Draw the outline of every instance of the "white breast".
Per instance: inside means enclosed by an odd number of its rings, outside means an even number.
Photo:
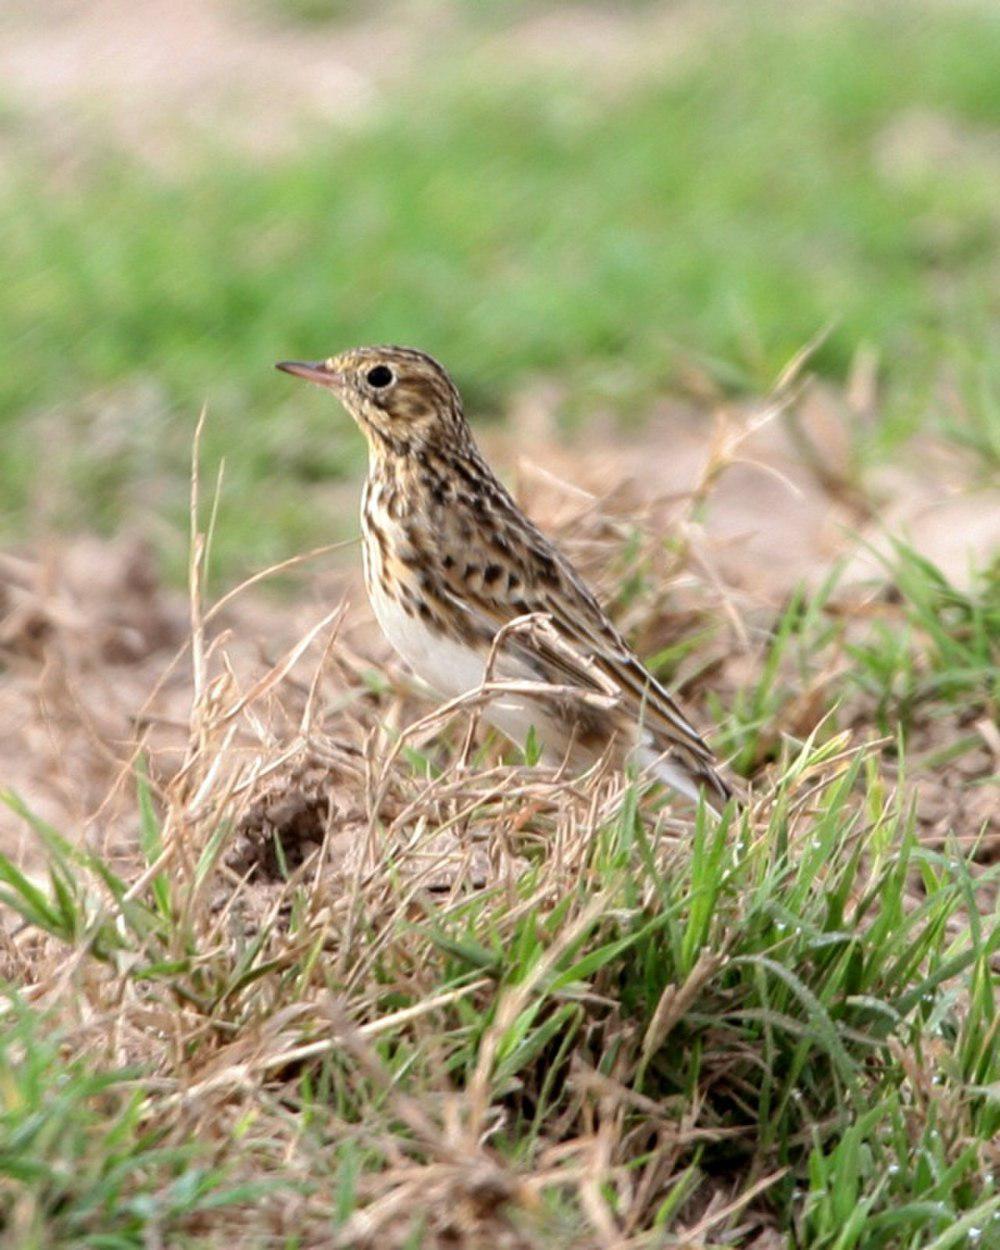
[[[485,654],[431,632],[423,621],[404,612],[395,599],[389,599],[377,585],[369,590],[372,607],[383,633],[399,655],[419,677],[444,699],[450,699],[477,689],[482,683],[485,670]],[[533,729],[545,748],[546,763],[559,764],[565,741],[565,729],[550,723],[537,699],[516,695],[499,695],[482,709],[483,718],[523,749]],[[499,657],[493,673],[495,680],[538,679],[528,667],[508,655]]]
[[[488,653],[486,648],[476,649],[432,631],[419,615],[407,613],[396,596],[388,596],[382,586],[381,550],[379,542],[367,541],[363,547],[366,582],[373,612],[387,640],[412,671],[440,696],[448,700],[478,689],[483,681]],[[483,711],[483,717],[520,746],[524,746],[530,729],[534,727],[544,742],[547,737],[558,738],[554,727],[548,726],[537,701],[514,695],[494,699]],[[498,657],[492,673],[495,679],[538,679],[531,667],[508,653]],[[366,525],[365,513],[368,507],[379,508],[379,483],[368,482],[362,512],[362,526]],[[414,576],[409,584],[410,591],[419,598],[419,582]],[[388,529],[389,522],[387,517],[382,526]],[[403,570],[396,568],[397,578]]]
[[[431,631],[423,620],[404,611],[397,599],[387,597],[376,580],[368,589],[373,611],[384,634],[395,650],[417,675],[443,697],[449,699],[478,687],[482,682],[485,669],[485,657],[473,649]]]

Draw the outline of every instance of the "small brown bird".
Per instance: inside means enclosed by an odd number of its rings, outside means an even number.
[[[623,764],[630,759],[684,796],[720,807],[731,794],[707,746],[664,687],[646,670],[572,566],[523,513],[481,457],[465,417],[459,393],[445,369],[420,350],[392,346],[353,349],[319,363],[281,362],[276,367],[331,390],[359,425],[369,444],[369,468],[361,509],[364,574],[373,611],[389,642],[420,678],[446,699],[478,689],[486,678],[511,684],[488,701],[483,716],[521,747],[533,728],[548,760],[581,766],[595,761],[610,747]],[[512,622],[539,613],[541,627],[518,629]]]

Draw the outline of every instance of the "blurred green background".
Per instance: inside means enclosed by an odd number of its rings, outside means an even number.
[[[878,355],[880,418],[863,436],[863,456],[887,456],[914,428],[942,427],[972,449],[986,475],[1000,470],[1000,251],[1000,8],[995,3],[552,5],[514,3],[361,5],[304,0],[205,1],[221,58],[213,69],[204,32],[196,32],[203,76],[158,99],[154,70],[123,71],[134,37],[101,42],[78,5],[45,1],[8,12],[0,66],[0,382],[0,530],[7,541],[51,527],[142,528],[176,568],[184,556],[188,455],[200,406],[208,405],[207,461],[227,460],[217,554],[222,570],[241,572],[353,527],[325,504],[324,483],[360,470],[362,441],[327,398],[272,371],[277,358],[319,356],[360,342],[401,341],[429,349],[453,370],[475,415],[501,417],[513,394],[542,376],[559,379],[559,417],[571,431],[599,412],[635,424],[677,392],[760,395],[792,353],[831,326],[814,366],[840,385],[860,348]],[[181,71],[186,55],[184,23],[160,0],[145,13]],[[67,87],[91,47],[118,58]],[[243,98],[212,87],[235,69],[252,88]],[[32,47],[60,49],[43,76],[32,78]],[[335,69],[351,108],[323,93]]]

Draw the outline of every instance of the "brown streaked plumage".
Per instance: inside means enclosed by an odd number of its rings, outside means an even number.
[[[612,744],[623,762],[631,757],[671,787],[694,799],[702,792],[718,808],[731,794],[708,748],[666,689],[645,669],[567,559],[529,521],[481,457],[464,415],[459,393],[443,367],[416,349],[388,346],[355,349],[318,363],[283,362],[276,367],[332,390],[359,425],[369,444],[369,473],[361,499],[365,581],[375,614],[389,641],[420,677],[446,699],[476,689],[482,682],[497,632],[523,616],[541,614],[547,627],[510,633],[495,650],[492,679],[541,682],[595,696],[589,700],[551,694],[501,693],[487,705],[484,716],[521,746],[533,725],[550,759],[592,763]]]

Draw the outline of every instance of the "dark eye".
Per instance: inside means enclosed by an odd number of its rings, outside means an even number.
[[[392,371],[388,366],[380,364],[373,367],[366,373],[366,381],[373,387],[379,389],[386,387],[393,381],[393,375]]]

